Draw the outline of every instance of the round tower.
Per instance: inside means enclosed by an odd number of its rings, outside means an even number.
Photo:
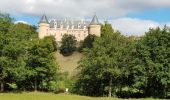
[[[100,37],[101,35],[101,24],[100,24],[96,15],[95,14],[91,22],[91,24],[90,22],[88,29],[89,27],[88,32],[89,30],[89,34],[93,34]]]
[[[43,37],[50,35],[48,33],[49,27],[49,23],[47,18],[46,15],[43,15],[39,23],[39,34],[38,35],[40,39],[45,38]]]

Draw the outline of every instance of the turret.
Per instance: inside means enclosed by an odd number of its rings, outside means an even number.
[[[101,24],[100,24],[96,15],[95,14],[90,24],[89,25],[89,34],[93,34],[100,37],[101,35]]]
[[[46,16],[47,15],[43,15],[39,23],[39,34],[38,35],[40,39],[45,38],[43,37],[48,36],[49,24],[48,20]]]

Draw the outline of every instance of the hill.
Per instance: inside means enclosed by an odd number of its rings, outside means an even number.
[[[78,61],[81,59],[82,55],[82,54],[78,52],[74,52],[71,56],[64,56],[58,52],[55,53],[55,54],[57,58],[57,60],[60,66],[61,70],[61,72],[68,72],[70,76],[71,75],[74,73],[75,73],[76,69],[78,65]]]

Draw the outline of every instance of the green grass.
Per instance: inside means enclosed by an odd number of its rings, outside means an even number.
[[[99,98],[90,97],[82,96],[67,94],[59,94],[47,93],[35,92],[31,92],[27,93],[25,92],[23,93],[0,93],[0,100],[120,100],[122,99],[114,98],[110,98],[104,97],[106,98],[102,97],[104,98],[97,97]],[[148,98],[147,100],[152,100],[152,98]]]
[[[58,64],[59,63],[61,70],[61,72],[68,72],[70,76],[71,75],[72,75],[76,73],[76,69],[78,65],[78,61],[81,59],[82,55],[82,54],[78,52],[74,52],[71,56],[67,56],[67,57],[64,56],[58,52],[56,52],[56,55],[55,53],[57,60]]]
[[[61,94],[45,93],[36,92],[32,92],[30,93],[23,93],[19,94],[9,93],[4,93],[0,94],[0,100],[114,100],[116,99],[102,98],[96,98],[81,96],[73,95],[65,94]]]

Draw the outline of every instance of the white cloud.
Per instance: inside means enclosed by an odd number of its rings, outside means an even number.
[[[145,33],[151,27],[164,26],[162,25],[166,24],[170,26],[170,23],[160,23],[150,20],[145,20],[129,18],[120,18],[125,16],[130,13],[143,11],[149,9],[170,8],[170,0],[0,0],[0,7],[1,11],[9,13],[22,15],[23,14],[27,15],[40,16],[45,13],[48,17],[55,18],[59,17],[61,18],[65,17],[78,18],[82,18],[91,19],[92,15],[96,12],[99,18],[99,19],[114,19],[110,20],[111,24],[112,22],[113,28],[114,28],[119,30],[126,35],[141,35]],[[112,18],[117,18],[116,17],[119,19],[115,19]]]
[[[125,15],[129,13],[134,12],[140,11],[148,9],[154,9],[159,8],[170,7],[170,0],[1,0],[0,3],[0,8],[3,12],[4,11],[11,13],[19,13],[33,15],[39,15],[39,16],[45,13],[49,16],[54,17],[89,17],[93,15],[95,11],[100,17],[104,18],[124,16]]]
[[[130,36],[131,35],[140,36],[145,34],[145,31],[146,33],[149,29],[150,28],[162,27],[161,28],[166,24],[168,25],[166,26],[170,26],[170,23],[160,23],[150,20],[143,20],[135,18],[118,18],[120,19],[109,20],[109,21],[112,25],[115,30],[119,30],[122,34]]]
[[[28,22],[20,20],[13,22],[16,24],[20,23],[27,24],[31,25],[28,23]]]

